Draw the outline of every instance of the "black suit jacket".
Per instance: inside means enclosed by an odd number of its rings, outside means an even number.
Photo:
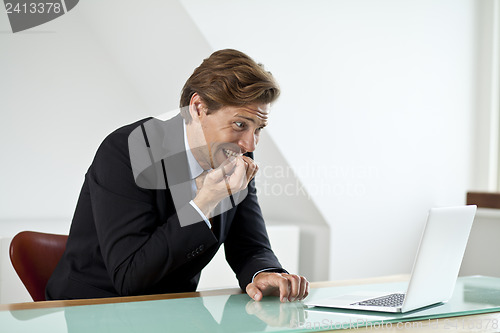
[[[170,187],[183,183],[187,169],[174,167],[179,173],[172,176],[166,173],[172,163],[187,167],[182,125],[183,120],[179,115],[164,123],[154,119],[153,124],[160,129],[156,134],[161,133],[160,141],[167,147],[169,157],[157,160],[137,174],[132,169],[128,142],[131,133],[152,118],[145,119],[116,130],[103,141],[86,175],[72,222],[66,250],[48,283],[46,290],[47,299],[93,298],[162,293],[196,291],[201,271],[215,255],[221,244],[225,243],[226,259],[238,278],[240,286],[243,290],[257,271],[271,267],[284,271],[271,249],[258,201],[253,179],[249,185],[247,194],[239,204],[213,219],[215,233],[211,231],[201,217],[189,203],[190,197],[174,203]],[[151,181],[164,184],[164,189],[151,189],[146,183]],[[197,218],[197,221],[181,224],[180,220]],[[141,184],[141,175],[151,176],[143,178]]]

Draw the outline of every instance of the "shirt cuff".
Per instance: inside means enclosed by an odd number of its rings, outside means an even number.
[[[254,282],[254,278],[260,273],[266,271],[272,271],[278,273],[284,273],[288,274],[288,272],[286,270],[274,267],[270,267],[272,268],[268,268],[260,270],[255,273],[252,278],[252,283]]]
[[[207,218],[199,208],[194,202],[192,199],[190,202],[189,202],[194,209],[198,212],[203,219],[207,225],[210,230],[212,228],[211,224]],[[253,283],[253,280],[252,281]]]

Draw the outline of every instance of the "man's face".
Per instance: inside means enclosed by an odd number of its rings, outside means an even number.
[[[231,155],[240,155],[245,153],[254,151],[259,140],[259,136],[262,129],[267,125],[270,106],[269,104],[254,104],[239,107],[227,106],[222,108],[210,114],[203,111],[199,112],[199,120],[206,145],[203,149],[199,150],[195,155],[201,166],[205,169],[212,168],[216,168]]]

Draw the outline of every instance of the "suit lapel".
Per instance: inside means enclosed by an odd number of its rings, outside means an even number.
[[[162,142],[163,149],[165,152],[165,156],[161,162],[165,177],[175,205],[179,209],[188,203],[192,198],[192,192],[191,181],[185,149],[183,130],[183,118],[178,115],[164,123],[164,134]]]

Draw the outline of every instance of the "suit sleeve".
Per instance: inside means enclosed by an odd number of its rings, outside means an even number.
[[[144,189],[137,186],[132,173],[127,145],[127,135],[113,133],[105,140],[99,149],[93,163],[86,176],[89,184],[92,210],[100,248],[109,275],[117,292],[121,295],[133,295],[140,294],[163,279],[169,273],[192,259],[193,249],[206,249],[216,243],[216,239],[193,207],[188,204],[181,208],[183,215],[197,216],[199,222],[181,228],[178,215],[174,208],[168,209],[171,213],[166,220],[160,220],[156,201],[157,191]]]
[[[261,211],[257,198],[255,184],[253,179],[249,184],[248,189],[248,193],[244,200],[237,206],[235,215],[225,245],[225,249],[226,259],[236,274],[239,283],[242,290],[245,290],[247,284],[251,283],[254,274],[259,271],[264,270],[271,269],[276,272],[286,272],[282,267],[271,248],[263,217]]]

